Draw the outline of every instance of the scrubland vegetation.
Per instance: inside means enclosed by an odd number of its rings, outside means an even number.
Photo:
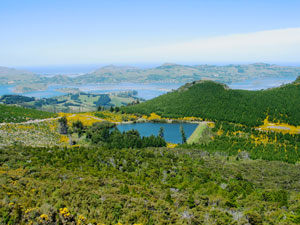
[[[51,121],[45,121],[37,123],[19,124],[10,124],[0,125],[0,146],[22,145],[27,146],[57,146],[66,144],[65,137],[59,134],[57,130],[57,120]]]
[[[127,149],[120,150],[101,148],[75,148],[69,149],[21,147],[16,146],[0,150],[0,214],[2,223],[15,224],[89,224],[171,224],[299,224],[300,218],[299,189],[299,166],[280,162],[271,162],[259,160],[238,160],[215,155],[208,156],[205,152],[197,150],[176,149],[171,151],[165,148]]]

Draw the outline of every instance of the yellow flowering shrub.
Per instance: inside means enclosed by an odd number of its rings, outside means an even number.
[[[65,218],[71,217],[69,216],[71,215],[68,209],[66,208],[60,208],[59,211],[61,215]]]
[[[69,143],[69,138],[65,135],[60,135],[60,141],[61,143],[65,143],[65,144]]]
[[[80,121],[86,126],[90,126],[94,123],[98,122],[103,121],[103,120],[99,118],[94,116],[93,113],[73,113],[75,114],[69,113],[59,113],[60,118],[61,117],[65,116],[67,118],[69,127],[73,122]]]
[[[40,214],[40,219],[44,221],[48,221],[49,219],[48,215],[44,214],[42,214],[41,216]]]
[[[148,116],[148,120],[162,119],[161,118],[161,116],[160,116],[155,113],[151,113],[149,117]]]
[[[167,144],[167,148],[174,148],[179,144],[168,143]]]
[[[77,222],[78,225],[83,224],[83,223],[86,219],[84,216],[80,215],[79,216]]]
[[[293,126],[286,123],[282,123],[278,122],[277,123],[269,121],[269,117],[267,116],[264,121],[264,124],[258,127],[258,129],[266,131],[270,131],[269,130],[277,132],[293,134],[298,134],[300,131],[300,126]]]

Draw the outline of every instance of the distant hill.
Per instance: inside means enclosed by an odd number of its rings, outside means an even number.
[[[1,104],[0,105],[0,123],[8,123],[12,122],[15,123],[27,121],[37,119],[42,119],[54,117],[57,115],[49,112],[45,112],[33,109],[29,109],[18,106],[12,106]]]
[[[133,83],[183,83],[192,82],[198,80],[211,80],[224,83],[240,82],[249,79],[254,79],[268,77],[276,78],[297,77],[300,73],[300,67],[294,67],[273,65],[261,63],[258,63],[246,65],[227,65],[223,66],[209,65],[193,65],[195,66],[166,63],[157,67],[144,69],[126,66],[117,66],[111,65],[100,68],[93,72],[74,77],[71,77],[63,75],[58,75],[51,77],[40,76],[30,72],[2,67],[0,67],[0,84],[16,84],[15,90],[19,93],[22,93],[28,90],[32,91],[45,90],[49,84],[62,84],[66,85],[83,84],[110,83],[132,82]]]
[[[18,70],[16,69],[4,67],[0,67],[0,84],[17,84],[26,82],[30,81],[31,82],[35,82],[39,80],[39,77],[36,75],[34,73],[22,70]]]
[[[91,73],[73,78],[73,82],[78,83],[104,83],[127,82],[137,82],[146,83],[161,82],[184,83],[202,79],[207,79],[225,83],[228,83],[242,81],[247,79],[265,77],[279,77],[296,76],[300,75],[300,67],[293,67],[273,65],[260,63],[245,65],[228,65],[224,66],[208,65],[196,65],[194,66],[167,63],[154,68],[142,69],[131,67],[127,67],[109,66],[103,67]]]
[[[266,90],[253,91],[241,90],[235,90],[229,89],[226,85],[210,81],[200,81],[186,84],[177,90],[163,95],[156,98],[137,105],[122,108],[125,112],[134,113],[149,114],[153,112],[165,117],[175,117],[194,116],[209,120],[220,121],[226,121],[244,124],[251,126],[257,126],[263,123],[263,121],[268,115],[270,121],[276,121],[285,122],[294,125],[300,125],[300,115],[299,111],[300,105],[300,85],[296,82],[279,87]],[[299,76],[297,81],[299,81]]]

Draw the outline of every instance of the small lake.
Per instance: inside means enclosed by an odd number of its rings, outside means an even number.
[[[198,125],[199,124],[193,123],[134,123],[130,124],[121,124],[117,125],[117,127],[121,132],[131,130],[133,129],[138,130],[141,136],[149,136],[153,135],[157,136],[161,127],[165,128],[164,129],[164,139],[168,142],[177,144],[182,142],[182,139],[180,131],[180,126],[182,125],[186,135],[187,139],[189,138],[194,131]]]

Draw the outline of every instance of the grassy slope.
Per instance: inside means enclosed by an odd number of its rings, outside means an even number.
[[[0,104],[0,123],[6,122],[22,122],[30,120],[39,119],[43,119],[53,117],[57,116],[56,115],[52,113],[41,111],[33,109],[27,109],[22,107],[16,106],[11,106]]]
[[[190,137],[188,138],[187,143],[190,144],[196,143],[199,142],[199,141],[202,136],[202,134],[205,129],[206,127],[207,129],[207,125],[205,124],[199,124]]]
[[[30,223],[30,221],[40,221],[42,213],[53,221],[67,221],[72,219],[79,220],[79,214],[86,218],[83,224],[94,223],[115,224],[119,222],[126,224],[140,223],[145,224],[245,224],[250,221],[254,221],[258,224],[296,224],[300,217],[299,209],[300,205],[298,201],[300,188],[299,179],[299,165],[293,165],[280,162],[275,162],[243,160],[237,161],[216,156],[202,157],[202,152],[197,150],[139,149],[108,150],[102,149],[58,149],[13,147],[0,150],[0,184],[0,220],[5,223],[16,224]],[[59,215],[59,209],[66,207],[70,212],[70,216]]]
[[[225,87],[221,84],[210,81],[205,81],[200,83],[186,87],[181,88],[181,91],[176,91],[162,95],[156,98],[137,105],[123,108],[124,112],[134,113],[149,114],[153,112],[165,117],[172,117],[195,116],[210,120],[220,120],[245,124],[251,126],[257,126],[262,124],[267,115],[269,115],[269,119],[288,123],[294,125],[300,125],[300,115],[298,111],[300,104],[300,85],[292,84],[286,85],[282,87],[258,91],[236,90],[232,90]]]

